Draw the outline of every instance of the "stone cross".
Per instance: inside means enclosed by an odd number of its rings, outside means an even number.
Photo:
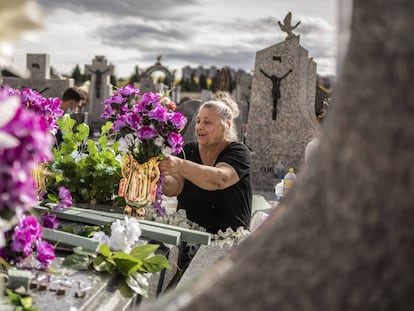
[[[104,109],[103,102],[111,95],[112,91],[112,86],[110,83],[110,77],[114,72],[114,66],[108,63],[107,59],[103,56],[96,56],[92,61],[92,65],[85,65],[85,74],[91,74],[91,83],[89,93],[89,102],[87,108],[90,122],[90,126],[100,128],[101,125],[104,124],[104,120],[100,117]],[[92,129],[95,131],[96,129]]]

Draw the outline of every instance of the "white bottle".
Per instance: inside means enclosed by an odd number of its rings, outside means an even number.
[[[279,181],[279,183],[275,185],[275,190],[276,202],[280,202],[283,197],[283,188],[284,188],[283,184],[283,180],[282,179],[280,183]]]
[[[296,176],[294,172],[294,168],[289,168],[288,172],[285,176],[283,182],[283,195],[285,196],[289,190],[292,186],[295,180],[296,180]]]

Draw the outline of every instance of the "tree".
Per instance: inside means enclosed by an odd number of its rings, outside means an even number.
[[[199,84],[200,90],[206,90],[207,88],[207,80],[205,75],[200,75],[199,80]]]
[[[72,71],[71,76],[74,80],[75,85],[78,86],[82,85],[86,80],[84,75],[81,72],[79,64],[78,63]]]
[[[299,172],[297,182],[287,195],[284,202],[273,212],[263,225],[227,256],[219,261],[201,276],[185,284],[166,298],[158,300],[143,310],[161,310],[167,306],[176,306],[175,310],[400,310],[414,310],[414,231],[412,227],[414,219],[414,166],[412,161],[414,152],[414,90],[412,83],[414,44],[412,37],[412,15],[414,11],[414,2],[407,0],[396,1],[386,0],[354,0],[350,40],[347,55],[342,66],[333,98],[334,106],[323,123],[321,142],[318,149],[307,165]]]
[[[141,79],[139,67],[137,66],[135,66],[134,69],[134,73],[130,76],[129,80],[129,84],[134,85],[134,83],[136,83],[140,82],[140,77]]]

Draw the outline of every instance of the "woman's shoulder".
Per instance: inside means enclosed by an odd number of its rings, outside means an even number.
[[[234,141],[227,145],[226,149],[233,150],[239,150],[243,151],[250,152],[249,148],[244,144],[240,142]]]
[[[198,148],[198,144],[197,141],[188,141],[190,142],[186,142],[183,146],[183,149],[186,150],[193,150]]]

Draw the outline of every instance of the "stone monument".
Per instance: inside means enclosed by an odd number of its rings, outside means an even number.
[[[74,85],[73,79],[62,79],[55,77],[51,77],[50,58],[49,54],[26,54],[26,64],[27,68],[30,73],[30,78],[25,79],[15,76],[13,77],[3,76],[3,83],[12,87],[21,89],[26,88],[30,88],[38,91],[45,97],[56,97],[61,98],[65,89]]]
[[[316,64],[308,55],[308,51],[300,45],[299,36],[292,33],[292,29],[296,27],[298,22],[294,27],[290,26],[290,12],[281,25],[279,21],[280,29],[289,33],[284,41],[259,51],[256,54],[255,66],[251,94],[248,121],[248,131],[246,143],[252,151],[252,180],[255,190],[272,190],[275,184],[275,173],[274,168],[278,163],[287,169],[291,167],[298,169],[303,159],[305,147],[317,128],[315,120]]]
[[[104,102],[112,93],[112,86],[110,82],[110,76],[114,74],[114,66],[108,63],[107,59],[103,56],[96,56],[92,61],[92,65],[85,65],[85,74],[91,75],[91,82],[89,92],[89,101],[86,109],[88,113],[89,124],[91,128],[92,133],[95,132],[100,131],[100,127],[106,122],[100,117],[104,110]]]
[[[162,56],[159,55],[155,64],[146,69],[141,75],[141,82],[138,86],[141,92],[141,93],[150,92],[168,93],[171,89],[171,91],[169,95],[172,101],[179,102],[179,98],[180,86],[174,86],[175,75],[175,71],[170,71],[168,68],[161,64],[161,60]],[[153,72],[162,72],[165,76],[163,83],[154,83],[152,76]]]

